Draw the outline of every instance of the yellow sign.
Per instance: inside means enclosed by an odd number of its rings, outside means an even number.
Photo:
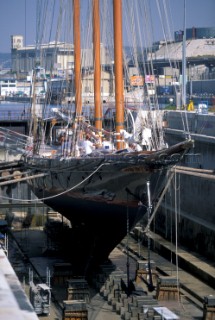
[[[130,79],[130,85],[133,86],[143,86],[144,84],[144,80],[143,76],[131,76]]]

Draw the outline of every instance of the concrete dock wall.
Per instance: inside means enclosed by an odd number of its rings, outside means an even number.
[[[215,249],[214,245],[215,241],[215,175],[213,171],[215,168],[215,114],[202,115],[192,112],[187,113],[172,111],[166,114],[167,125],[166,132],[166,138],[169,144],[173,144],[183,140],[186,136],[184,126],[187,122],[191,137],[194,141],[194,147],[186,157],[181,165],[188,167],[193,167],[201,170],[211,170],[207,177],[202,177],[197,172],[190,175],[184,173],[177,173],[171,184],[160,209],[156,217],[156,231],[169,239],[175,237],[176,230],[174,225],[177,225],[178,242],[193,251],[201,254],[207,258],[211,259],[215,259]]]

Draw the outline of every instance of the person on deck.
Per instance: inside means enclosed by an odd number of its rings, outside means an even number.
[[[137,151],[138,152],[142,151],[142,149],[140,145],[138,143],[132,142],[129,146],[132,150],[133,151]]]
[[[90,138],[87,134],[86,138],[83,143],[84,154],[87,155],[91,154],[93,150],[93,144],[90,140]]]

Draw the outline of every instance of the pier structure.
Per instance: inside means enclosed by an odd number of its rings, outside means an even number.
[[[37,320],[39,319],[36,314],[16,275],[3,249],[4,248],[0,248],[0,293],[1,297],[0,302],[0,319],[3,320],[24,320],[22,319],[31,320]]]

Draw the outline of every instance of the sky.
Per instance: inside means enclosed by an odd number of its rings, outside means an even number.
[[[24,44],[31,45],[35,43],[36,35],[36,10],[38,2],[45,4],[49,0],[0,0],[1,7],[0,14],[0,53],[10,53],[10,47],[11,35],[24,35]],[[187,28],[196,27],[215,27],[215,0],[186,0],[187,19],[186,24]],[[183,8],[184,0],[149,0],[152,6],[152,15],[154,15],[154,31],[156,39],[154,40],[162,40],[163,38],[159,24],[158,19],[155,15],[155,7],[156,1],[161,2],[166,1],[171,9],[171,21],[174,32],[183,28]],[[87,5],[88,0],[81,0],[84,5]],[[60,0],[50,0],[54,3],[60,2]],[[133,2],[137,0],[129,0]]]

